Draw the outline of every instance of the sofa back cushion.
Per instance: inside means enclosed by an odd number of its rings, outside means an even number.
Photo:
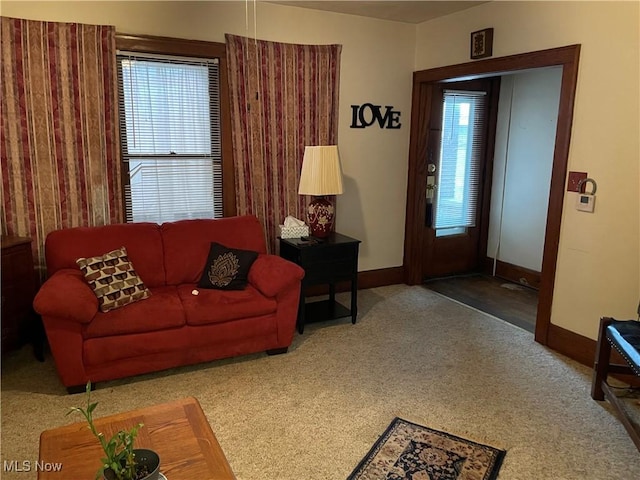
[[[48,274],[51,275],[60,269],[67,268],[78,269],[76,262],[77,258],[99,256],[124,246],[127,251],[128,257],[142,281],[149,287],[161,286],[165,284],[165,275],[163,259],[163,247],[160,226],[154,223],[129,223],[92,227],[77,227],[58,230],[50,233],[47,237],[45,245],[45,250]]]
[[[177,285],[187,283],[197,283],[202,275],[212,242],[217,242],[227,247],[266,253],[266,245],[263,229],[257,218],[251,215],[215,219],[185,220],[162,224],[161,229],[164,246],[164,259],[167,285]]]

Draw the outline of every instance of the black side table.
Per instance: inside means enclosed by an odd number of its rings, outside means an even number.
[[[297,324],[299,333],[303,334],[305,323],[334,319],[351,316],[352,324],[356,324],[357,312],[357,277],[358,253],[360,241],[350,237],[335,233],[324,239],[316,239],[310,236],[308,241],[304,241],[300,238],[292,238],[280,239],[280,256],[297,264],[305,270],[305,276],[302,282],[302,289]],[[329,284],[329,300],[306,303],[304,293],[306,287],[319,284]],[[349,309],[335,301],[335,282],[351,280],[351,305]]]

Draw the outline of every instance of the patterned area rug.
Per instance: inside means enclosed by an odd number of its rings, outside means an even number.
[[[453,435],[428,428],[396,417],[387,429],[352,473],[346,480],[495,480],[504,457],[505,451],[464,439]]]

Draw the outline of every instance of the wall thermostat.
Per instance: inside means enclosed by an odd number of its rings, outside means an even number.
[[[596,183],[592,178],[587,178],[579,181],[578,186],[578,190],[581,190],[582,184],[586,183],[590,183],[592,186],[592,191],[589,193],[579,193],[577,197],[576,208],[578,211],[582,211],[592,213],[594,212],[595,200],[595,195],[597,187]]]
[[[592,213],[594,210],[595,200],[595,196],[591,194],[578,194],[576,209],[580,211],[588,212]]]

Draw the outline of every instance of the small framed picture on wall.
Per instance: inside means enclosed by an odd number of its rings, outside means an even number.
[[[492,56],[493,36],[493,28],[487,28],[482,30],[476,31],[471,33],[470,44],[470,59],[480,59],[490,57]]]

